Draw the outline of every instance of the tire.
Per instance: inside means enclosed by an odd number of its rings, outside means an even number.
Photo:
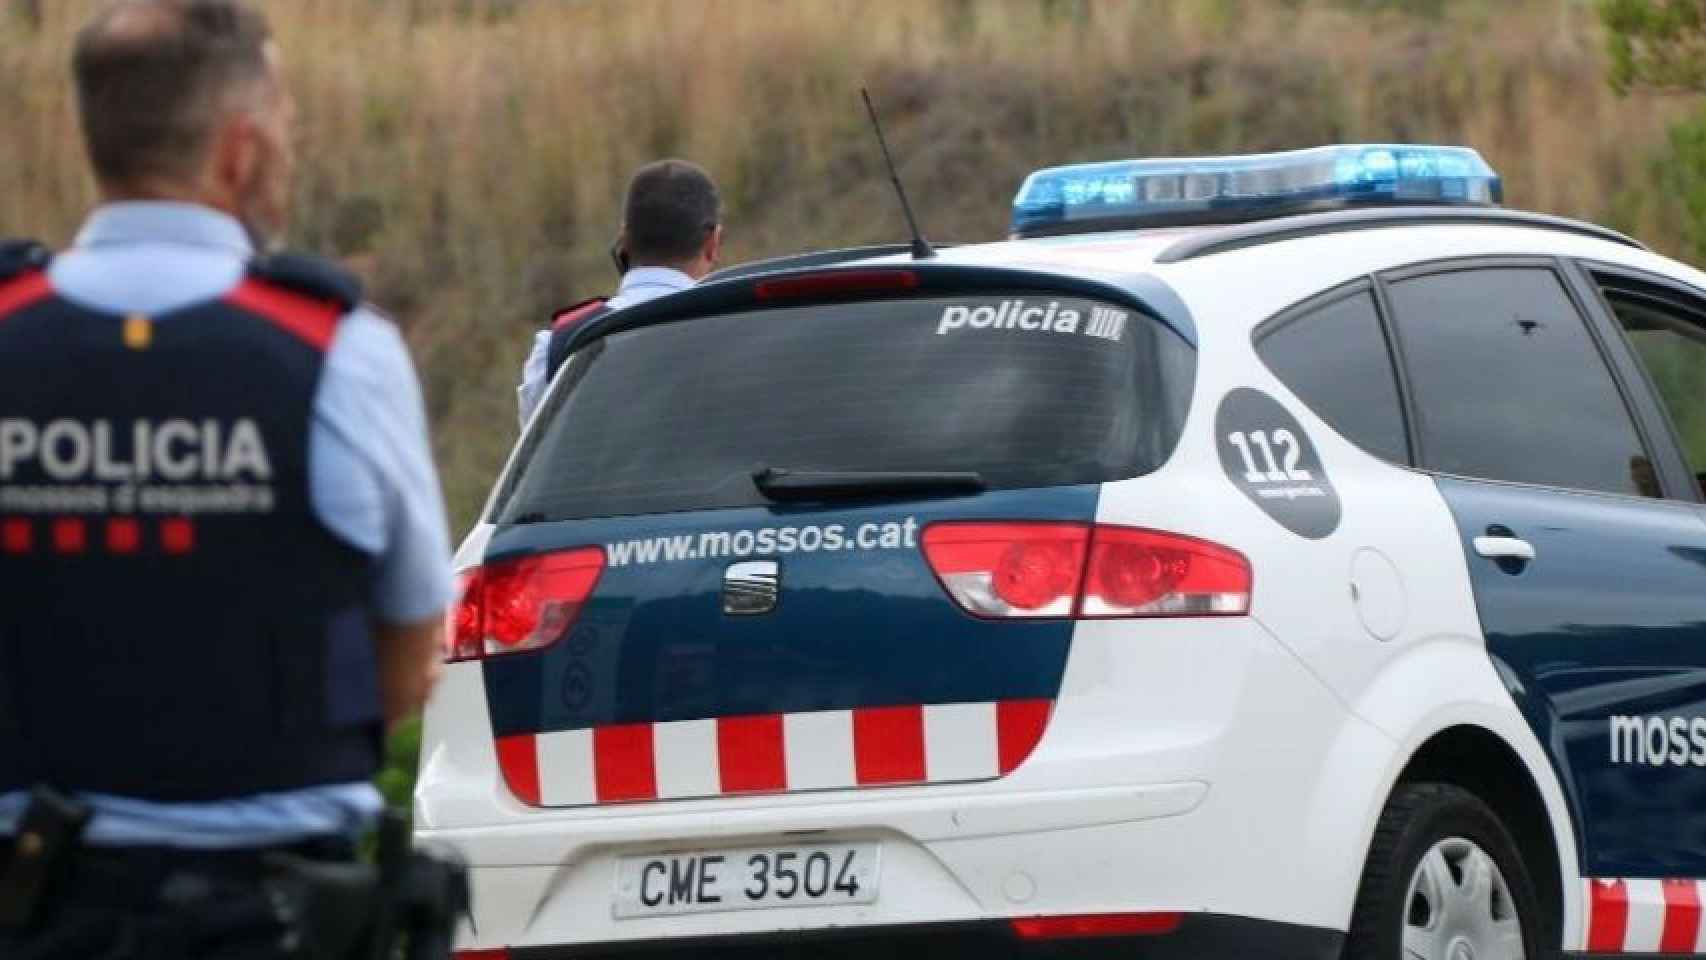
[[[1554,960],[1557,948],[1544,933],[1546,913],[1514,840],[1494,812],[1474,794],[1452,784],[1411,783],[1397,787],[1380,817],[1363,872],[1344,953],[1345,960]]]

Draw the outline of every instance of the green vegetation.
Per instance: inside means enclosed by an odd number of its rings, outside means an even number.
[[[1047,164],[1114,157],[1268,150],[1356,140],[1466,143],[1480,148],[1505,176],[1510,204],[1615,224],[1667,252],[1706,260],[1706,124],[1682,125],[1688,107],[1649,85],[1681,86],[1690,68],[1650,73],[1668,49],[1685,65],[1690,43],[1665,42],[1670,17],[1692,25],[1684,5],[1613,1],[1605,9],[1609,32],[1591,4],[1567,0],[830,0],[784,3],[762,0],[280,0],[269,4],[299,100],[302,139],[293,245],[345,258],[406,333],[422,373],[454,529],[466,531],[515,435],[514,386],[530,335],[551,308],[611,287],[606,251],[627,171],[657,155],[680,154],[705,164],[724,186],[731,260],[902,237],[902,224],[857,99],[861,84],[872,90],[925,230],[938,241],[1000,238],[1013,192],[1027,170]],[[92,0],[0,1],[0,163],[0,235],[29,234],[63,246],[93,199],[80,156],[66,73],[69,39]],[[382,783],[396,799],[407,795],[415,740],[399,737]],[[1656,31],[1631,30],[1662,9]],[[1624,76],[1621,98],[1604,78]]]
[[[1706,108],[1701,108],[1697,94],[1706,93],[1706,3],[1701,0],[1600,0],[1600,14],[1605,26],[1611,87],[1623,95],[1638,91],[1675,94],[1694,104],[1694,112],[1671,126],[1665,143],[1652,152],[1648,181],[1653,189],[1647,199],[1655,208],[1654,213],[1683,241],[1685,253],[1698,260],[1706,259]]]
[[[1694,92],[1706,92],[1706,4],[1699,0],[1601,0],[1601,14],[1607,28],[1611,65],[1611,80],[1616,90],[1626,91],[1638,85]]]
[[[1706,260],[1706,107],[1700,106],[1698,95],[1706,92],[1706,0],[1601,0],[1600,11],[1606,30],[1611,85],[1622,94],[1640,90],[1672,92],[1690,97],[1696,112],[1671,126],[1665,143],[1654,150],[1650,164],[1650,181],[1657,204],[1671,231],[1683,241],[1685,253],[1697,261]],[[1695,470],[1706,472],[1706,342],[1687,340],[1673,333],[1652,332],[1635,335],[1637,347],[1669,406]]]
[[[1672,126],[1664,148],[1656,152],[1651,161],[1651,178],[1658,194],[1668,206],[1665,216],[1673,221],[1673,228],[1683,241],[1687,255],[1697,261],[1706,260],[1706,109]]]
[[[387,745],[385,765],[376,779],[376,783],[388,804],[406,809],[410,803],[421,742],[421,725],[417,719],[403,722],[392,734]]]

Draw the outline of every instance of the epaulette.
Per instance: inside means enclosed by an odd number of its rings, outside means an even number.
[[[5,281],[31,270],[45,269],[52,260],[52,253],[47,247],[35,241],[18,239],[0,239],[0,281]]]
[[[607,304],[609,298],[601,297],[593,297],[555,311],[550,325],[553,330],[561,330],[576,324]]]
[[[249,276],[316,299],[338,303],[345,311],[353,309],[362,302],[362,282],[353,274],[329,260],[313,256],[290,253],[276,253],[257,258],[249,263]]]

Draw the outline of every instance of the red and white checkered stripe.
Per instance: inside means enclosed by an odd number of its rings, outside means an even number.
[[[1706,902],[1706,880],[1686,879],[1597,879],[1588,881],[1586,952],[1600,954],[1687,954],[1706,953],[1706,918],[1701,905]]]
[[[988,780],[1007,775],[1025,761],[1041,739],[1053,703],[1045,699],[978,703],[888,707],[624,725],[498,738],[496,745],[499,764],[512,793],[525,803],[550,807],[812,790]]]

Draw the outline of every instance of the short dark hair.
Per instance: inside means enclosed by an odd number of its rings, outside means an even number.
[[[629,184],[625,206],[626,251],[635,262],[670,263],[689,259],[699,251],[707,235],[720,221],[720,199],[714,182],[702,168],[685,160],[667,159],[647,164],[636,171]]]
[[[266,46],[272,34],[262,13],[241,0],[119,0],[103,8],[77,35],[73,59],[78,107],[89,160],[98,179],[119,184],[153,176],[177,178],[193,175],[231,93],[267,76]]]

